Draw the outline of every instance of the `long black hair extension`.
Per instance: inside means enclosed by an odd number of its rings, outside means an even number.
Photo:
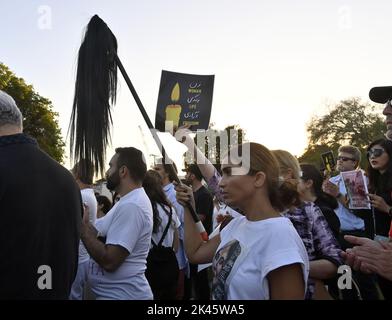
[[[93,167],[95,173],[103,173],[105,162],[105,156],[106,148],[111,141],[110,130],[112,124],[111,107],[116,101],[117,79],[117,65],[114,57],[117,51],[117,42],[116,38],[104,21],[95,14],[87,26],[84,38],[79,51],[77,72],[75,88],[75,93],[69,129],[71,131],[70,136],[71,160],[76,161],[83,159]]]

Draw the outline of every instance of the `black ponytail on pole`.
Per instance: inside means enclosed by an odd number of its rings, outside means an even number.
[[[111,106],[116,102],[117,78],[117,66],[115,58],[117,51],[117,42],[116,38],[104,21],[96,15],[94,15],[87,26],[84,38],[81,46],[79,50],[78,63],[73,106],[69,128],[70,132],[70,137],[71,159],[76,162],[82,159],[87,163],[91,163],[92,168],[86,168],[86,170],[94,169],[94,173],[103,173],[105,164],[105,154],[107,146],[111,143],[110,131],[112,123]]]

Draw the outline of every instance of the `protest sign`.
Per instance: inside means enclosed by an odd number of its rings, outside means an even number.
[[[214,79],[214,75],[199,75],[171,72],[163,70],[162,73],[157,105],[155,125],[156,129],[163,132],[172,131],[172,129],[185,125],[191,125],[191,130],[194,131],[201,129],[207,130],[209,125],[211,110],[213,93]]]
[[[321,154],[322,162],[323,160],[324,167],[327,171],[332,172],[333,168],[334,169],[336,164],[332,151],[328,151],[328,152]]]

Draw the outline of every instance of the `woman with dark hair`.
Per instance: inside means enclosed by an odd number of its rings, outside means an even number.
[[[383,241],[388,241],[388,235],[391,224],[392,206],[392,141],[384,139],[381,139],[374,141],[368,146],[367,151],[368,166],[367,171],[369,182],[368,188],[370,201],[372,205],[375,239]],[[379,284],[385,298],[388,300],[392,299],[392,282],[387,280],[383,277],[379,277]]]
[[[231,206],[238,207],[244,215],[235,218],[217,235],[206,242],[202,241],[188,209],[185,205],[188,201],[194,202],[192,188],[182,185],[176,187],[178,201],[185,207],[185,247],[190,263],[204,263],[213,262],[213,268],[212,299],[217,300],[233,300],[244,299],[248,300],[289,299],[304,299],[308,273],[308,258],[304,245],[290,220],[280,215],[285,206],[287,184],[279,179],[279,166],[271,152],[265,147],[256,143],[246,143],[237,147],[233,147],[228,155],[222,162],[222,176],[219,183],[225,202]]]
[[[143,182],[143,187],[151,202],[153,210],[153,229],[151,241],[152,241],[151,247],[156,246],[161,242],[162,247],[171,247],[175,253],[178,248],[178,227],[180,226],[180,222],[172,206],[168,200],[163,190],[160,176],[158,172],[150,170],[147,173]],[[155,300],[170,299],[175,299],[176,297],[177,282],[178,276],[178,264],[177,266],[177,270],[170,270],[170,273],[177,273],[175,277],[176,281],[171,283],[170,284],[160,280],[169,278],[169,275],[161,274],[151,274],[151,272],[147,267],[146,276],[150,284]],[[166,227],[168,227],[166,235],[164,235]]]
[[[112,205],[111,201],[105,196],[99,195],[96,196],[97,202],[97,219],[102,217],[106,215],[107,211],[108,213],[112,206]]]
[[[368,185],[370,201],[374,209],[375,227],[374,233],[380,236],[387,237],[391,222],[392,208],[392,201],[391,197],[392,189],[392,141],[384,139],[380,139],[373,142],[368,146],[367,151],[368,164],[367,173],[369,181],[369,185]]]
[[[336,239],[339,241],[340,233],[340,222],[334,210],[338,207],[337,199],[322,191],[323,177],[321,173],[314,165],[310,164],[299,164],[302,172],[298,185],[298,191],[302,200],[305,201],[312,202],[320,208],[330,227]]]

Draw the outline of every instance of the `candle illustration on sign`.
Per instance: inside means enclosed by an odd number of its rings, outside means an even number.
[[[173,123],[173,127],[176,128],[179,126],[179,122],[182,109],[181,105],[177,104],[175,104],[179,101],[180,97],[180,87],[178,81],[174,86],[171,95],[171,99],[173,104],[168,105],[166,108],[166,121],[170,121]]]

